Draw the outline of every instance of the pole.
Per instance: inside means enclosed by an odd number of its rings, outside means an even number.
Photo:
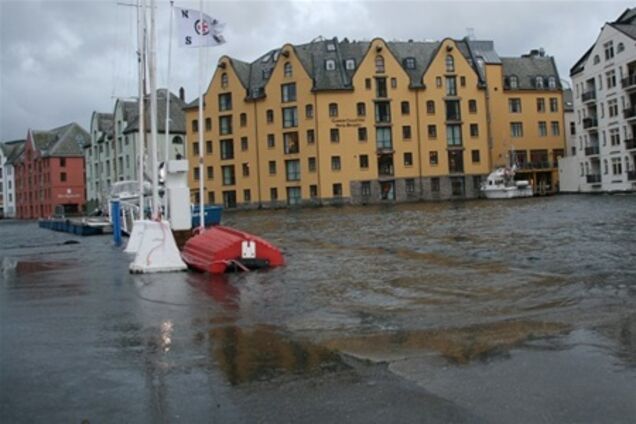
[[[158,164],[157,151],[157,104],[156,71],[156,28],[154,8],[155,8],[155,0],[150,0],[151,7],[150,14],[150,31],[149,48],[150,52],[149,65],[150,99],[151,149],[151,158],[152,194],[152,215],[154,219],[160,219],[160,208],[158,192]]]
[[[146,54],[145,45],[145,11],[146,9],[145,0],[137,0],[138,48],[139,80],[139,112],[138,154],[139,168],[138,166],[139,189],[139,219],[143,221],[144,215],[144,158],[145,144],[144,140],[145,136],[145,109],[144,105],[145,97],[145,58]]]
[[[198,48],[198,89],[199,95],[198,132],[199,158],[199,191],[200,225],[200,229],[203,230],[205,226],[204,223],[204,195],[203,172],[203,106],[202,79],[202,54],[203,48]],[[200,15],[200,22],[203,22],[203,0],[200,0],[200,5],[199,9]]]
[[[170,102],[171,98],[170,91],[171,54],[174,13],[174,1],[170,1],[170,19],[169,26],[168,49],[168,66],[167,70],[166,95],[167,96],[166,103],[165,135],[164,166],[164,215],[168,220],[169,212],[169,201],[168,197],[170,193],[168,193],[165,181],[167,178],[169,154],[170,138],[169,134],[170,122]]]
[[[119,199],[111,201],[111,218],[113,229],[113,238],[115,246],[121,246],[122,242],[121,229],[121,225],[120,200]]]

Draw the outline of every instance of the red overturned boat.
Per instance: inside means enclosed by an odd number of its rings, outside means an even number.
[[[232,228],[221,226],[215,226],[200,230],[195,230],[195,235],[186,242],[181,252],[184,262],[191,268],[203,272],[207,272],[211,274],[222,274],[228,271],[245,271],[279,266],[284,265],[284,258],[279,249],[262,238]]]

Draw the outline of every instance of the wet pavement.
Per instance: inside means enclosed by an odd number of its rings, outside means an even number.
[[[560,196],[499,202],[479,201],[226,213],[223,223],[261,235],[283,249],[288,266],[265,272],[214,277],[201,274],[128,275],[128,257],[105,236],[83,238],[36,228],[37,224],[0,221],[0,417],[3,422],[277,422],[555,422],[634,422],[636,411],[636,196]]]

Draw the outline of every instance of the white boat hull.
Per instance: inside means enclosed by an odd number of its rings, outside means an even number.
[[[512,186],[514,187],[505,187],[495,188],[487,190],[483,190],[484,195],[488,199],[507,199],[516,198],[531,197],[533,196],[533,192],[531,187],[520,188]]]

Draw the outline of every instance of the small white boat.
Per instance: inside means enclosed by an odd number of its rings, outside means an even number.
[[[486,181],[481,186],[481,190],[487,199],[506,199],[524,197],[533,197],[533,192],[532,187],[529,181],[525,180],[514,181],[515,170],[514,166],[511,168],[499,168],[489,174]]]

